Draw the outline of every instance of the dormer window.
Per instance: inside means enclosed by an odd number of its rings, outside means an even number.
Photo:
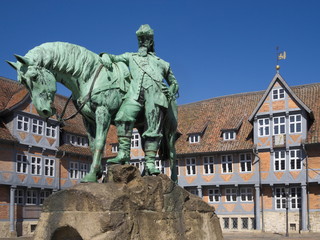
[[[227,131],[223,133],[223,140],[226,140],[224,141],[229,140],[235,140],[236,138],[236,132],[234,131]]]
[[[75,146],[87,147],[88,145],[88,139],[85,137],[78,136],[69,134],[67,134],[66,137],[66,143],[68,143]]]
[[[278,88],[280,89],[273,89],[272,94],[272,98],[273,100],[277,100],[284,99],[285,95],[285,92],[283,88]]]
[[[189,135],[189,143],[199,143],[200,141],[200,134],[193,134]]]
[[[110,144],[113,146],[111,147],[112,153],[117,153],[118,152],[119,144],[117,143],[113,143],[115,144]]]

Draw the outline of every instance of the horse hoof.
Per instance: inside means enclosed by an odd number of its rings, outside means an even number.
[[[94,174],[92,174],[88,173],[85,177],[80,180],[81,184],[82,183],[97,182],[97,176]]]

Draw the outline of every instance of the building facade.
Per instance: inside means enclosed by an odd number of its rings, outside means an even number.
[[[179,184],[214,206],[219,217],[223,231],[248,231],[253,229],[274,232],[299,231],[320,231],[320,174],[319,113],[320,83],[294,87],[290,88],[278,72],[274,77],[266,91],[239,94],[211,99],[185,105],[179,106],[179,130],[182,134],[177,142],[179,177]]]
[[[179,106],[178,139],[176,145],[178,157],[177,166],[179,185],[202,198],[206,202],[214,206],[219,217],[223,231],[258,231],[285,232],[287,226],[290,231],[320,231],[320,83],[289,87],[278,72],[274,77],[266,91],[244,93],[215,98]],[[0,167],[0,237],[29,234],[35,229],[44,199],[53,193],[78,183],[82,176],[88,172],[91,160],[91,156],[81,116],[77,116],[60,126],[55,117],[45,121],[38,116],[26,90],[15,81],[0,78]],[[139,133],[134,130],[131,147],[131,163],[143,171],[144,157]],[[111,127],[108,135],[103,162],[108,158],[117,154],[118,147],[115,127]],[[169,162],[158,159],[156,163],[162,173],[170,175]],[[55,99],[55,106],[60,114],[67,100],[65,97],[57,95]],[[70,102],[66,111],[66,116],[72,115],[76,110]]]
[[[37,113],[25,88],[21,86],[15,81],[3,78],[0,78],[0,187],[0,237],[7,237],[17,235],[25,235],[33,232],[37,224],[43,202],[48,196],[55,192],[69,187],[78,183],[81,177],[88,172],[91,161],[91,154],[88,146],[88,142],[82,121],[80,116],[79,116],[67,123],[61,129],[55,118],[44,121]],[[65,97],[57,95],[55,101],[55,105],[60,113],[67,100]],[[70,104],[67,109],[66,115],[70,115],[77,110]]]

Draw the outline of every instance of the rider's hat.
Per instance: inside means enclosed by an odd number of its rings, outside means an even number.
[[[147,36],[152,37],[154,36],[154,33],[153,28],[152,30],[148,24],[143,24],[145,25],[141,25],[139,29],[136,32],[137,37]]]

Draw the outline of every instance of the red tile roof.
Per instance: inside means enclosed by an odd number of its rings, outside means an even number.
[[[3,77],[0,77],[0,112],[7,108],[7,104],[10,102],[14,102],[13,101],[12,97],[17,93],[23,89],[26,89],[16,81],[11,80]]]
[[[183,135],[177,140],[176,147],[178,154],[183,154],[204,153],[226,151],[233,151],[249,149],[253,149],[253,137],[252,133],[253,127],[247,120],[256,107],[265,92],[266,91],[244,93],[214,98],[202,101],[179,106],[178,113],[178,126],[179,130]],[[320,143],[320,83],[291,87],[291,89],[304,104],[310,108],[313,112],[315,119],[308,132],[307,143]],[[205,121],[209,123],[199,143],[189,143],[188,138],[188,133],[190,133],[190,129],[200,129]],[[242,121],[242,124],[237,133],[236,140],[228,141],[223,141],[221,134],[221,130],[226,129],[236,129]]]

